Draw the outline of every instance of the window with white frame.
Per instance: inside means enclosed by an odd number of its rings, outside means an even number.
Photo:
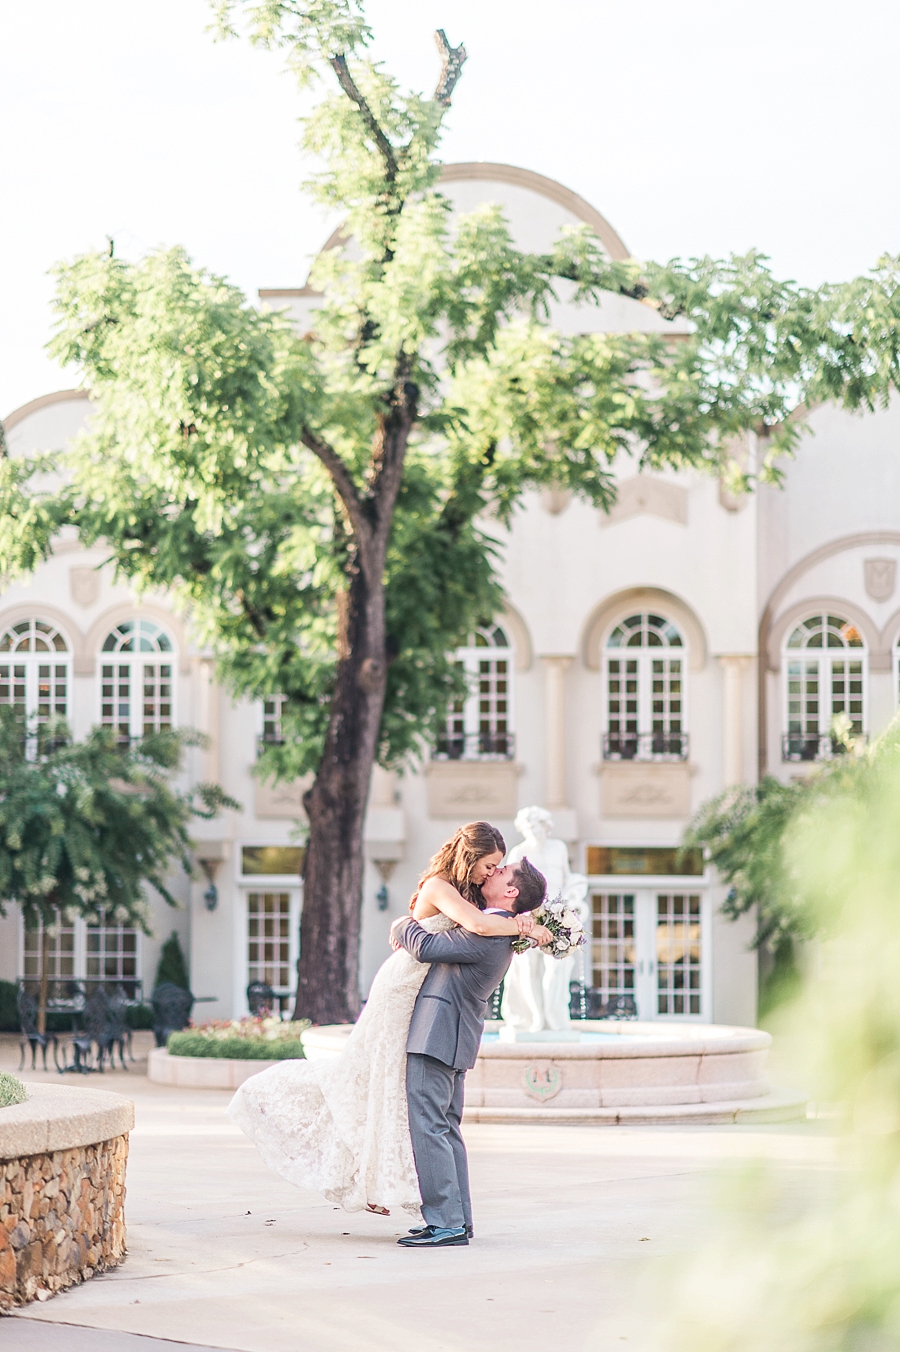
[[[259,738],[261,746],[272,745],[282,745],[284,741],[283,726],[282,720],[284,707],[287,702],[287,696],[279,693],[266,698],[262,702],[261,732]]]
[[[58,923],[50,928],[46,939],[48,990],[51,1000],[71,1000],[75,984],[89,992],[99,985],[111,988],[121,985],[129,999],[140,997],[140,943],[138,931],[132,927],[105,922],[91,924],[77,917],[70,923]],[[34,927],[22,927],[20,974],[29,989],[36,990],[39,983],[44,936],[42,923]]]
[[[681,633],[673,623],[659,614],[642,612],[629,616],[616,625],[607,639],[605,659],[605,731],[603,739],[603,758],[610,760],[684,760],[688,754],[688,740],[686,728],[686,693],[687,649]]]
[[[514,738],[512,694],[513,649],[504,629],[496,624],[489,623],[479,627],[470,637],[468,644],[455,652],[456,661],[466,678],[469,693],[466,697],[454,702],[448,711],[445,735],[438,740],[435,755],[440,759],[511,759],[514,754]]]
[[[844,749],[846,737],[864,736],[866,719],[866,654],[864,642],[857,628],[843,617],[833,614],[817,613],[806,618],[791,631],[785,646],[784,662],[786,678],[785,732],[782,751],[784,761],[802,761],[826,758]]]
[[[71,686],[71,660],[66,639],[54,625],[37,617],[18,622],[5,630],[0,637],[0,703],[20,709],[32,721],[44,726],[53,718],[69,718],[69,694]]]
[[[101,724],[116,729],[120,741],[127,742],[147,734],[171,728],[174,724],[174,652],[171,640],[158,624],[148,619],[123,620],[104,640],[101,657]]]

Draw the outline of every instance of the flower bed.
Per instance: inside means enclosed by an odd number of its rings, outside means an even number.
[[[169,1035],[167,1043],[169,1056],[237,1060],[278,1061],[288,1059],[302,1059],[304,1055],[300,1034],[309,1026],[308,1021],[284,1022],[276,1017],[215,1021]]]

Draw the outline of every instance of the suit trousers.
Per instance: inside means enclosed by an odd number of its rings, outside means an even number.
[[[465,1070],[459,1070],[425,1054],[408,1053],[406,1078],[411,1139],[422,1200],[422,1213],[427,1224],[445,1228],[458,1228],[473,1225],[466,1151],[460,1128],[464,1097]]]

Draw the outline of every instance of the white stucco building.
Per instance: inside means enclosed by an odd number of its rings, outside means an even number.
[[[675,851],[690,814],[723,786],[767,771],[787,777],[830,750],[831,716],[845,711],[860,734],[877,735],[895,712],[898,688],[900,513],[900,416],[896,410],[860,418],[823,405],[781,491],[768,488],[735,503],[713,479],[698,473],[637,475],[632,464],[619,466],[619,502],[609,517],[560,493],[531,494],[506,538],[502,573],[508,604],[459,655],[473,673],[473,697],[451,716],[446,740],[429,763],[402,778],[375,771],[368,818],[362,961],[363,989],[386,955],[389,922],[404,911],[417,875],[437,845],[462,821],[486,816],[513,842],[516,808],[537,802],[551,808],[575,869],[589,874],[594,917],[593,982],[607,995],[634,993],[641,1016],[754,1023],[757,969],[749,918],[734,925],[719,914],[724,889],[708,874],[676,872]],[[206,878],[179,881],[183,910],[157,906],[155,938],[77,925],[56,940],[60,975],[153,982],[160,943],[175,928],[189,957],[193,993],[216,999],[195,1012],[217,1018],[244,1011],[247,981],[263,977],[287,995],[294,985],[302,894],[294,829],[299,813],[299,786],[272,788],[251,777],[260,736],[278,737],[278,705],[236,704],[215,682],[213,665],[164,595],[136,598],[101,567],[103,555],[63,536],[47,564],[0,595],[0,700],[66,713],[78,737],[97,721],[126,725],[132,734],[171,722],[207,732],[212,749],[192,756],[190,775],[219,781],[244,807],[195,828]],[[560,185],[523,170],[482,164],[449,166],[444,187],[459,209],[499,200],[521,246],[544,249],[562,224],[587,220],[614,258],[628,256],[622,241],[594,209]],[[11,455],[61,448],[91,413],[84,393],[62,390],[13,411],[5,423]],[[659,317],[632,301],[611,297],[597,313],[558,305],[553,321],[564,330],[665,328]],[[30,942],[15,911],[0,923],[0,979],[13,980],[28,971]],[[304,324],[317,304],[313,291],[261,290],[262,302],[288,309]],[[206,902],[211,878],[219,895],[214,910]]]

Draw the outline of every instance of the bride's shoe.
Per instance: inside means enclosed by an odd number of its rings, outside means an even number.
[[[367,1204],[365,1210],[370,1213],[385,1216],[391,1215],[388,1209],[374,1204]]]

